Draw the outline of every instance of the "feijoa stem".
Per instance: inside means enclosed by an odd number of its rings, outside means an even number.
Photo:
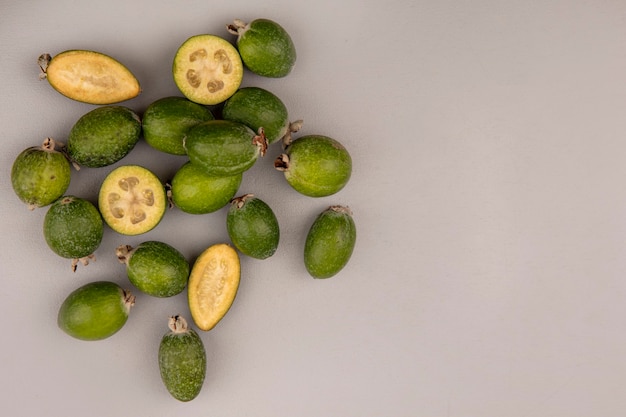
[[[134,252],[134,248],[130,245],[119,245],[115,250],[116,255],[120,263],[124,264],[128,264],[133,252]]]
[[[329,209],[330,210],[340,213],[346,214],[350,216],[351,216],[354,214],[348,206],[334,205],[332,206],[330,206]]]
[[[246,200],[250,199],[254,197],[254,194],[249,193],[238,197],[236,197],[231,200],[231,204],[235,206],[239,209],[243,207],[246,201]]]
[[[252,143],[260,148],[260,155],[263,156],[265,155],[268,145],[267,139],[263,127],[259,127],[257,135],[256,134],[253,138]]]
[[[284,150],[292,141],[294,139],[292,138],[292,134],[298,132],[301,128],[303,124],[304,123],[302,119],[300,119],[290,123],[286,134],[283,136],[282,141],[282,146]]]
[[[247,23],[242,20],[238,19],[234,19],[233,23],[226,26],[226,28],[228,32],[234,35],[241,35],[243,31],[246,27]]]
[[[274,167],[279,171],[284,171],[288,170],[289,166],[289,157],[287,154],[283,153],[276,158],[274,162]]]
[[[42,80],[46,78],[47,76],[47,68],[52,58],[50,54],[47,53],[41,54],[38,59],[38,65],[41,71],[39,75],[39,79]]]
[[[72,272],[76,272],[79,263],[80,263],[84,266],[88,265],[90,261],[94,261],[97,259],[96,258],[95,254],[91,254],[89,255],[84,257],[72,259],[71,264]]]
[[[169,317],[168,326],[171,331],[176,334],[186,333],[188,329],[188,325],[187,321],[183,317],[179,315]]]
[[[123,291],[123,295],[124,305],[126,309],[127,312],[129,312],[131,308],[135,305],[136,297],[128,290],[121,290]]]

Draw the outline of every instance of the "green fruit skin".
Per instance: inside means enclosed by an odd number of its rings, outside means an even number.
[[[274,94],[264,89],[257,87],[245,87],[240,89],[225,102],[222,112],[222,116],[224,119],[243,123],[257,133],[262,126],[269,145],[281,139],[287,134],[289,127],[288,111],[284,103]]]
[[[307,235],[304,251],[304,260],[305,266],[310,275],[315,278],[329,278],[335,275],[346,266],[354,250],[356,239],[356,227],[350,211],[329,208],[321,213],[314,221]]]
[[[193,400],[200,393],[206,374],[206,352],[202,341],[198,334],[192,329],[188,329],[182,333],[170,332],[164,335],[161,341],[158,354],[159,367],[162,380],[169,393],[177,400],[185,402]]]
[[[227,205],[234,196],[239,188],[243,178],[243,174],[239,173],[231,176],[216,176],[208,175],[205,170],[188,161],[178,170],[172,179],[171,184],[171,196],[173,204],[184,212],[191,214],[204,214],[214,212]]]
[[[130,282],[141,291],[149,295],[162,298],[169,297],[181,293],[186,287],[190,271],[190,264],[181,252],[166,243],[155,241],[146,241],[137,246],[132,253],[127,264],[127,274]]]
[[[239,251],[248,256],[258,259],[265,259],[273,255],[276,251],[279,243],[280,235],[279,224],[275,215],[270,206],[260,199],[255,197],[247,198],[239,205],[237,201],[233,201],[227,215],[227,229],[230,239]]]
[[[158,100],[149,105],[143,115],[142,126],[144,139],[150,146],[162,152],[175,155],[185,155],[186,151],[183,145],[183,140],[188,129],[202,122],[215,119],[213,115],[207,107],[193,102],[184,97],[166,97]]]
[[[142,129],[140,117],[131,109],[121,106],[103,106],[94,109],[81,117],[71,129],[67,143],[67,153],[73,161],[80,165],[93,168],[107,166],[119,161],[133,149],[140,138]]]
[[[59,327],[67,334],[77,339],[89,341],[105,339],[119,331],[127,321],[131,304],[127,303],[125,291],[115,283],[107,281],[95,281],[87,284],[73,291],[64,301],[59,309],[57,322]]]
[[[297,58],[295,46],[290,36],[284,28],[277,23],[268,19],[256,19],[248,24],[241,32],[237,40],[237,47],[245,65],[250,71],[258,75],[274,78],[284,77],[290,73],[295,64]]]
[[[44,218],[43,230],[45,239],[48,245],[55,253],[64,258],[81,258],[91,255],[99,247],[103,237],[104,225],[100,212],[90,201],[74,196],[63,196],[51,204]]]
[[[242,123],[223,120],[213,120],[196,125],[189,130],[185,139],[185,147],[189,158],[192,163],[203,169],[208,175],[217,176],[230,176],[245,172],[254,165],[261,152],[260,147],[254,144],[256,133]]]
[[[55,151],[48,151],[38,147],[31,147],[21,152],[14,162],[11,172],[11,180],[13,189],[20,200],[33,208],[47,206],[62,196],[68,189],[71,177],[71,167],[69,162],[62,153]]]
[[[286,180],[296,190],[305,195],[313,197],[322,197],[332,195],[343,189],[351,177],[352,167],[352,160],[350,155],[343,145],[330,137],[318,135],[301,136],[292,142],[286,150],[289,160],[289,167],[284,172]]]

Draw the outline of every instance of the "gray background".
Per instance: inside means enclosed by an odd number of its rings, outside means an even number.
[[[626,256],[626,163],[626,3],[620,0],[472,1],[430,0],[340,1],[128,1],[84,2],[0,1],[0,124],[2,128],[1,181],[0,314],[3,320],[0,408],[6,416],[68,415],[217,416],[445,416],[449,417],[618,416],[626,411]],[[171,399],[160,380],[155,355],[169,315],[187,313],[185,295],[160,300],[137,293],[137,303],[125,328],[108,340],[90,343],[69,338],[55,326],[58,307],[69,291],[92,280],[107,279],[130,286],[112,251],[118,245],[151,239],[167,241],[192,259],[210,244],[226,241],[225,210],[197,217],[170,210],[158,228],[139,237],[123,237],[107,229],[95,263],[72,274],[68,263],[48,250],[40,230],[45,209],[30,212],[14,196],[8,176],[16,154],[50,136],[63,141],[76,119],[94,107],[65,99],[38,78],[37,56],[75,48],[92,49],[112,55],[127,65],[142,82],[143,94],[124,104],[140,112],[155,99],[179,94],[171,78],[171,61],[178,46],[189,36],[209,32],[233,39],[223,28],[235,18],[249,20],[259,17],[275,19],[291,33],[299,52],[297,66],[287,78],[272,81],[245,73],[244,85],[262,86],[283,98],[293,117],[306,120],[301,134],[322,133],[342,141],[354,157],[353,177],[346,188],[332,197],[313,199],[296,194],[272,166],[277,148],[245,175],[240,193],[254,192],[273,207],[281,223],[282,239],[277,254],[264,262],[242,257],[243,280],[233,308],[215,329],[202,335],[208,354],[208,375],[201,395],[187,405]],[[305,232],[315,215],[330,204],[347,204],[354,210],[359,236],[353,259],[340,275],[324,282],[311,279],[304,270],[301,255]],[[165,180],[184,162],[184,158],[162,155],[142,143],[122,162],[144,164]],[[94,200],[100,183],[110,168],[74,171],[69,193]]]

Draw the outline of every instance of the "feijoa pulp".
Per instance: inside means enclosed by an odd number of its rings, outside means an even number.
[[[227,229],[230,239],[239,251],[248,256],[258,259],[265,259],[273,255],[276,251],[279,243],[280,233],[278,220],[270,206],[262,200],[256,197],[252,194],[246,194],[232,200],[227,216]]]
[[[315,278],[328,278],[334,276],[346,266],[354,250],[356,239],[356,229],[351,210],[344,206],[331,206],[318,215],[310,228],[306,238],[304,253],[304,263],[309,274]]]
[[[35,208],[49,205],[62,196],[68,189],[71,177],[71,170],[69,162],[62,152],[57,150],[55,141],[51,138],[46,138],[41,146],[30,147],[21,152],[14,161],[11,171],[11,181],[13,189],[20,200],[28,205],[31,210]]]
[[[94,109],[85,114],[75,123],[70,132],[67,142],[67,152],[71,159],[79,165],[93,168],[107,166],[119,161],[129,153],[135,146],[141,136],[141,121],[138,115],[132,110],[123,106],[102,106]]]
[[[169,331],[161,339],[158,354],[158,360],[161,378],[167,390],[175,399],[185,402],[190,401],[197,397],[201,390],[206,376],[206,352],[203,342],[197,333],[189,327],[187,322],[182,316],[171,316],[168,322]]]
[[[128,291],[121,288],[118,284],[108,281],[95,281],[84,285],[70,293],[63,302],[59,310],[57,321],[59,327],[67,334],[77,339],[90,341],[108,338],[120,330],[126,324],[131,308],[135,302],[135,297]]]
[[[145,241],[135,247],[128,245],[121,245],[116,248],[116,254],[120,262],[126,265],[126,271],[130,282],[141,291],[151,296],[164,298],[178,294],[184,290],[187,284],[190,271],[190,264],[182,253],[170,245],[159,241]]]

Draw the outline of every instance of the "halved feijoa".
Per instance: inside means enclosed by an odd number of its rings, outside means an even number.
[[[14,161],[11,171],[11,181],[13,189],[20,200],[28,205],[31,210],[35,208],[49,205],[62,196],[70,185],[71,172],[70,163],[62,152],[56,149],[56,142],[51,138],[46,138],[41,146],[30,147],[21,152]]]
[[[227,205],[234,196],[239,188],[243,177],[242,173],[235,174],[230,176],[215,176],[207,174],[204,169],[188,161],[177,171],[171,181],[170,188],[170,197],[174,205],[184,212],[192,214],[204,214],[214,212]]]
[[[170,297],[183,291],[187,284],[190,271],[190,264],[182,253],[170,245],[159,241],[145,241],[137,246],[121,245],[116,248],[116,254],[120,262],[126,265],[126,271],[130,282],[141,291],[155,297]]]
[[[45,239],[49,247],[58,255],[64,258],[72,259],[72,269],[75,270],[79,261],[86,265],[89,259],[93,259],[95,250],[100,246],[103,236],[103,221],[99,211],[91,202],[85,199],[68,195],[60,198],[50,205],[44,218],[43,231]]]
[[[207,107],[191,101],[183,97],[172,96],[159,99],[149,105],[143,115],[142,119],[143,135],[145,140],[149,145],[158,150],[167,153],[177,155],[185,155],[186,152],[183,146],[183,139],[188,129],[197,124],[205,121],[214,119],[213,115]]]
[[[101,105],[117,103],[133,98],[140,94],[141,88],[137,79],[128,68],[115,59],[105,54],[89,50],[69,50],[58,54],[53,57],[48,54],[42,54],[37,61],[42,71],[40,78],[46,78],[51,86],[64,96],[82,102]]]
[[[239,36],[236,42],[237,48],[246,67],[252,72],[262,76],[276,78],[288,75],[296,63],[296,49],[291,37],[281,25],[269,19],[257,19],[247,23],[235,18],[234,23],[227,26],[228,31]]]
[[[194,126],[189,130],[185,139],[185,145],[190,161],[203,169],[208,175],[217,176],[231,176],[244,172],[253,166],[259,156],[263,156],[267,148],[267,142],[263,132],[256,133],[242,123],[224,120],[212,120]]]
[[[211,246],[201,253],[193,264],[188,285],[188,302],[190,311],[195,324],[202,330],[207,331],[211,329],[223,318],[230,308],[236,296],[240,280],[240,261],[236,250],[227,244],[221,243]]]
[[[105,222],[115,231],[124,235],[138,235],[152,230],[161,221],[167,206],[167,200],[164,187],[160,179],[151,171],[144,167],[137,165],[124,165],[115,169],[108,174],[101,185],[98,198],[100,211]]]
[[[278,221],[273,211],[268,204],[251,194],[245,194],[232,200],[230,208],[227,215],[227,230],[230,238],[237,249],[245,255],[258,259],[265,259],[273,255],[276,251],[278,246],[280,233]]]
[[[88,167],[101,167],[110,165],[122,159],[134,148],[140,137],[142,128],[139,116],[132,110],[125,106],[100,106],[85,114],[75,123],[70,132],[67,142],[67,152],[72,161],[80,165]]]
[[[187,322],[182,316],[171,316],[168,322],[169,331],[163,336],[159,346],[158,359],[159,367],[162,380],[169,393],[177,400],[187,402],[197,397],[201,390],[206,376],[206,353],[203,342],[197,333],[189,327]]]
[[[313,197],[321,197],[331,195],[341,190],[347,183],[351,177],[352,167],[351,157],[346,148],[338,141],[329,137],[320,135],[309,135],[298,138],[289,144],[283,154],[276,158],[274,165],[276,169],[283,172],[288,183],[297,191],[305,195]]]
[[[269,145],[282,139],[289,144],[291,133],[298,131],[302,123],[301,119],[291,124],[290,122],[286,105],[276,95],[265,89],[258,87],[242,87],[223,104],[222,115],[224,119],[242,123],[249,127],[254,131],[258,131],[262,127]]]
[[[315,278],[328,278],[333,276],[343,269],[348,262],[354,250],[356,239],[356,229],[351,210],[344,206],[331,206],[318,215],[307,234],[304,251],[304,263],[309,274]]]
[[[240,86],[243,76],[243,64],[236,48],[226,40],[213,34],[203,34],[190,37],[179,47],[174,58],[172,71],[175,83],[185,97],[194,102],[207,105],[219,104],[232,95]]]
[[[106,281],[97,281],[83,285],[69,294],[60,307],[57,320],[58,326],[66,333],[75,338],[88,341],[99,340],[107,338],[119,331],[127,321],[131,308],[135,302],[135,298],[130,292],[123,289],[114,282]]]

